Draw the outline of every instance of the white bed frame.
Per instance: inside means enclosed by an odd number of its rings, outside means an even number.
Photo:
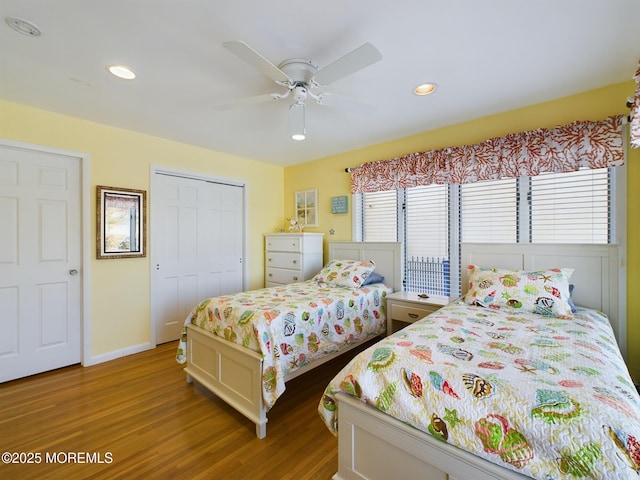
[[[522,479],[527,477],[487,461],[415,429],[348,395],[338,393],[338,419],[339,469],[333,478],[337,480],[360,479],[417,478],[429,480],[449,480]],[[474,264],[482,266],[512,269],[535,270],[558,267],[569,267],[575,269],[570,281],[576,286],[572,296],[576,304],[600,310],[608,315],[622,352],[626,349],[626,322],[624,290],[620,284],[623,270],[617,245],[556,245],[506,244],[462,244],[462,265]],[[467,285],[466,269],[462,268],[462,285]]]
[[[261,439],[266,436],[267,412],[262,399],[262,356],[258,353],[240,346],[192,325],[187,325],[187,365],[184,369],[189,383],[195,380],[256,424],[256,435]],[[385,277],[385,283],[397,290],[402,290],[401,244],[396,242],[331,242],[329,246],[329,259],[373,260],[376,264],[375,271]],[[286,382],[372,339],[371,337],[361,342],[317,360],[293,372],[286,377]]]

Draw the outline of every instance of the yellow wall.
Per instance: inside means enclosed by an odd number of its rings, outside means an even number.
[[[95,219],[95,185],[102,185],[149,190],[150,180],[150,164],[245,181],[248,194],[248,232],[249,288],[261,288],[264,282],[263,251],[263,233],[272,231],[283,221],[283,168],[128,131],[44,111],[0,100],[0,137],[16,141],[48,146],[90,155],[90,173],[91,193],[90,218]],[[150,342],[150,258],[95,260],[95,254],[91,264],[91,355],[95,356],[123,350]],[[95,229],[91,224],[91,245],[95,245]]]
[[[325,241],[351,241],[351,203],[348,214],[331,214],[331,196],[348,195],[350,200],[350,179],[344,168],[355,167],[365,162],[392,158],[408,153],[476,143],[486,139],[538,128],[549,128],[579,120],[598,120],[614,114],[628,114],[626,99],[633,94],[635,83],[630,81],[568,97],[467,122],[376,145],[291,167],[285,168],[284,199],[284,216],[293,216],[293,196],[295,191],[318,187],[319,227],[308,231],[325,232]],[[627,243],[628,247],[627,292],[634,292],[640,283],[636,277],[640,270],[640,253],[633,247],[640,242],[640,189],[632,188],[640,183],[640,150],[629,150],[628,161]],[[632,375],[636,381],[640,381],[640,323],[640,295],[628,295],[627,309],[628,339],[628,364]],[[328,234],[332,227],[336,233],[332,236]]]

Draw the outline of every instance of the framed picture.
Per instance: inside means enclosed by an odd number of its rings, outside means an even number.
[[[332,197],[331,200],[332,214],[348,213],[348,196],[338,196],[336,197]]]
[[[317,194],[317,189],[312,189],[310,190],[299,191],[295,193],[295,205],[296,219],[300,225],[304,226],[317,227],[318,223]]]
[[[97,186],[97,230],[96,243],[98,259],[141,257],[146,257],[146,192],[142,190]]]

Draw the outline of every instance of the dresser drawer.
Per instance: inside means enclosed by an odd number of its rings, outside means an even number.
[[[268,283],[272,283],[285,284],[296,282],[300,282],[304,280],[303,276],[301,271],[276,268],[267,267],[266,272],[266,277],[265,281]]]
[[[276,252],[270,251],[266,253],[266,267],[272,267],[298,270],[302,268],[302,254],[298,253],[292,253]]]
[[[274,236],[269,236],[266,240],[266,250],[270,251],[293,252],[301,252],[302,250],[301,245],[302,247],[301,237],[294,237],[284,236],[280,237]]]
[[[427,305],[421,306],[414,306],[392,303],[388,303],[389,315],[392,320],[400,321],[408,323],[413,323],[438,310],[441,307]]]

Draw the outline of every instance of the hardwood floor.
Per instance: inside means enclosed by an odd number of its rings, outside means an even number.
[[[36,463],[19,465],[0,463],[0,479],[107,479],[123,478],[166,479],[329,479],[337,470],[337,441],[317,415],[317,405],[328,382],[355,353],[348,353],[288,383],[287,390],[270,412],[266,439],[260,440],[255,437],[255,425],[197,384],[187,384],[181,367],[174,359],[177,343],[171,342],[152,350],[90,367],[73,366],[0,385],[0,452],[12,452]]]

